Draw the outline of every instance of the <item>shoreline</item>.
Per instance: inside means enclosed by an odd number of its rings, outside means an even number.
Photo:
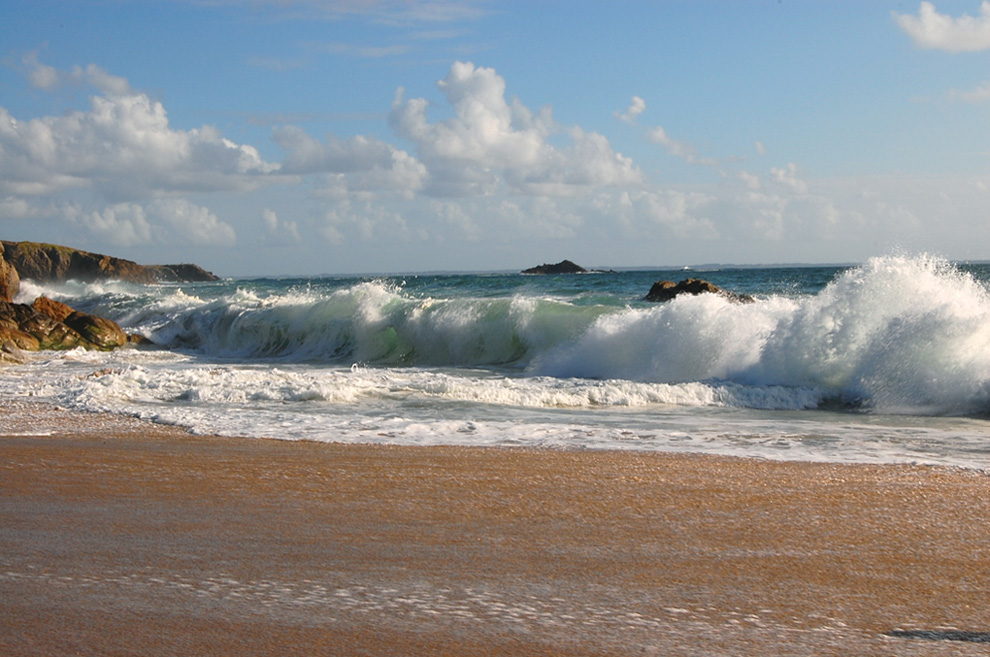
[[[36,408],[29,402],[4,402],[0,407],[0,623],[0,652],[9,655],[295,654],[404,655],[703,655],[984,654],[990,639],[990,529],[986,523],[990,481],[986,473],[944,466],[866,465],[776,461],[694,454],[475,447],[409,447],[201,436],[131,418]]]

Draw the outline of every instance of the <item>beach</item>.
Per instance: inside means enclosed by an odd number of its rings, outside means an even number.
[[[718,456],[588,450],[361,445],[194,436],[180,428],[21,402],[0,405],[0,652],[6,655],[692,655],[979,655],[990,648],[990,531],[987,527],[990,480],[984,472],[943,467],[782,462]]]

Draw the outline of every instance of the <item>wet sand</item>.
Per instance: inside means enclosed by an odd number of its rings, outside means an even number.
[[[113,417],[77,414],[19,403],[0,403],[0,655],[376,655],[985,655],[990,653],[990,480],[985,473],[934,467],[784,463],[704,456],[584,451],[369,446],[187,436],[182,430]]]

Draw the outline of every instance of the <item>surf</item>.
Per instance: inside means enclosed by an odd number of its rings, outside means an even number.
[[[909,414],[986,414],[990,408],[990,302],[985,283],[956,266],[931,256],[884,256],[837,272],[831,280],[805,294],[782,291],[778,282],[767,278],[762,288],[744,290],[757,298],[753,304],[736,304],[716,295],[684,296],[664,304],[649,304],[629,292],[632,274],[598,278],[590,289],[584,281],[536,282],[517,276],[456,276],[407,281],[403,278],[226,281],[221,284],[146,287],[118,284],[29,290],[67,297],[70,303],[100,311],[170,350],[202,358],[272,367],[294,365],[387,368],[480,368],[551,389],[550,381],[573,380],[599,382],[566,398],[579,399],[609,390],[601,399],[623,399],[622,389],[629,399],[690,405],[696,403],[761,408],[808,408],[809,404],[836,404],[850,409]],[[560,394],[511,393],[503,382],[502,397],[526,406],[525,399],[561,399]],[[474,389],[478,400],[500,397],[485,385]],[[788,277],[800,280],[801,270],[790,270]]]

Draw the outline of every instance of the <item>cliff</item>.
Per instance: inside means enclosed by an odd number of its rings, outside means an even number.
[[[62,303],[40,296],[32,305],[12,303],[18,293],[21,279],[29,279],[41,282],[59,282],[72,279],[88,282],[104,280],[119,280],[141,284],[165,282],[200,282],[217,280],[216,276],[198,266],[189,264],[143,266],[131,261],[57,245],[22,242],[0,241],[0,362],[23,360],[20,351],[58,350],[82,347],[89,349],[110,350],[129,343],[149,344],[144,337],[127,335],[114,321],[77,311]]]
[[[197,282],[218,280],[215,275],[195,265],[161,265],[143,266],[132,261],[105,255],[92,253],[64,246],[29,242],[13,242],[3,241],[2,257],[6,264],[12,266],[20,279],[30,279],[40,282],[59,282],[72,279],[88,282],[103,280],[119,280],[142,284],[149,284],[161,282]],[[0,278],[5,273],[0,268]]]

